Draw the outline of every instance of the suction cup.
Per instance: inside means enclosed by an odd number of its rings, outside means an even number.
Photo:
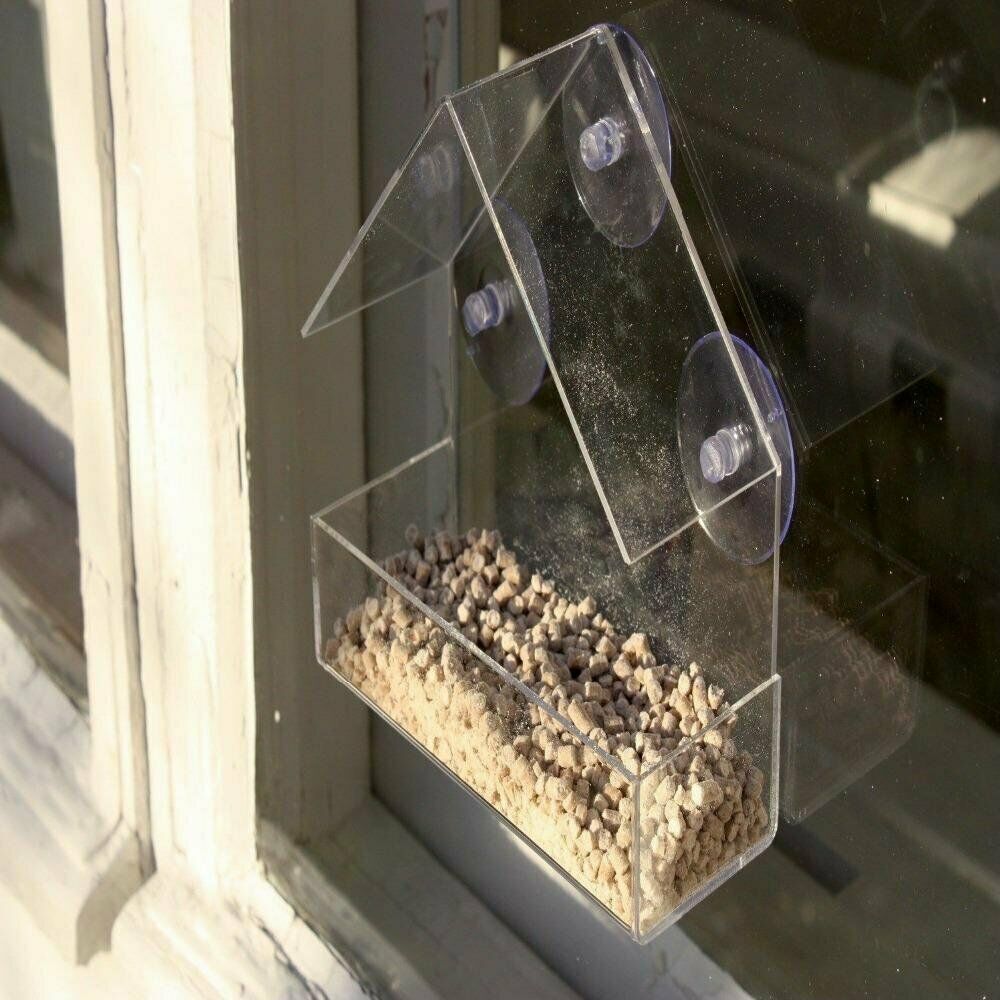
[[[646,241],[658,227],[666,207],[666,193],[635,115],[630,107],[606,36],[598,36],[600,42],[589,52],[564,91],[562,101],[564,147],[580,202],[599,231],[615,244],[624,247],[637,247]],[[669,175],[672,155],[669,121],[660,86],[642,49],[629,34],[617,26],[606,26],[614,38],[659,155]]]
[[[781,472],[778,520],[775,524],[775,478],[772,462],[738,380],[723,335],[715,331],[700,339],[688,354],[681,372],[678,408],[678,441],[686,484],[703,529],[731,558],[751,565],[766,560],[786,536],[794,507],[795,471],[792,440],[784,407],[771,373],[753,349],[737,336],[730,337],[780,462]]]
[[[544,381],[547,365],[539,339],[539,332],[547,344],[550,334],[548,296],[544,277],[536,249],[523,219],[503,200],[497,199],[493,206],[539,328],[537,332],[491,223],[485,214],[479,232],[470,238],[468,250],[456,259],[454,266],[454,295],[468,354],[491,389],[505,404],[522,405],[533,398]]]

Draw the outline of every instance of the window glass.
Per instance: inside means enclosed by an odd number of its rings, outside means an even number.
[[[1000,12],[980,0],[945,4],[876,0],[851,10],[816,1],[538,4],[532,0],[501,0],[502,62],[535,54],[601,21],[621,22],[644,46],[666,90],[676,148],[674,184],[730,328],[753,342],[773,370],[793,421],[799,483],[796,512],[781,558],[778,670],[782,673],[781,824],[774,844],[652,944],[637,946],[600,919],[572,888],[550,877],[492,815],[375,717],[358,724],[335,695],[315,697],[304,580],[292,610],[272,579],[265,610],[275,635],[297,624],[296,669],[260,678],[265,818],[291,828],[278,752],[335,794],[303,797],[305,840],[318,858],[344,841],[328,814],[355,789],[346,768],[326,775],[326,741],[337,728],[356,742],[350,755],[380,802],[582,997],[664,997],[679,983],[691,996],[832,997],[992,996],[1000,974],[1000,864],[995,846],[1000,797],[993,775],[1000,760],[1000,612],[1000,353],[997,254],[1000,231]],[[405,155],[438,94],[458,84],[441,41],[454,27],[431,1],[384,28],[384,3],[362,3],[359,79],[362,217]],[[294,457],[307,494],[335,467],[346,470],[347,438],[364,452],[349,486],[327,489],[312,510],[345,494],[411,433],[371,391],[396,358],[354,356],[351,428]],[[354,835],[332,877],[370,899],[390,852],[355,815]],[[344,235],[299,301],[285,336],[292,337],[353,234]],[[405,883],[394,898],[414,939],[412,913],[433,911],[425,884]],[[315,337],[300,352],[330,350],[316,376],[327,399],[334,358],[346,366],[345,332],[341,353]],[[423,312],[389,316],[389,332],[420,337]],[[539,437],[549,432],[544,391],[523,420]],[[262,547],[290,537],[276,505]],[[286,473],[289,450],[273,456],[268,489]],[[307,722],[288,735],[291,713]]]
[[[487,816],[471,817],[460,796],[390,733],[381,733],[380,791],[426,841],[585,997],[661,996],[674,978],[696,995],[729,995],[737,986],[758,998],[993,996],[1000,976],[1000,863],[995,845],[1000,793],[992,776],[1000,759],[1000,629],[996,595],[1000,592],[1000,348],[996,264],[1000,223],[1000,15],[992,4],[875,2],[848,9],[822,3],[541,4],[503,0],[502,41],[520,56],[535,53],[600,20],[621,21],[646,47],[666,84],[687,166],[674,180],[702,247],[723,233],[733,270],[705,255],[731,328],[760,338],[796,419],[800,503],[783,551],[779,667],[783,674],[783,817],[775,844],[658,940],[642,948],[609,935],[565,891],[542,880]],[[691,963],[678,929],[723,971],[723,978]],[[845,407],[853,392],[874,405]]]
[[[83,623],[69,395],[58,190],[47,65],[44,4],[28,0],[8,0],[0,4],[0,614],[21,633],[29,635],[59,684],[79,706],[86,702],[86,671],[83,656]]]
[[[0,6],[0,188],[0,280],[28,298],[54,320],[62,322],[62,271],[57,183],[46,66],[43,8],[29,0],[9,0]],[[44,351],[57,352],[58,346],[46,342],[39,345]]]

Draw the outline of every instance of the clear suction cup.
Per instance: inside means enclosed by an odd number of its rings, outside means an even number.
[[[484,212],[484,219],[467,244],[467,249],[454,263],[454,294],[467,351],[490,388],[505,404],[521,405],[531,400],[542,384],[546,371],[546,360],[533,322],[490,221]],[[548,342],[550,334],[548,296],[540,262],[526,224],[504,200],[496,199],[493,206],[542,336]]]
[[[615,61],[606,44],[595,47],[577,70],[562,95],[564,145],[576,189],[584,207],[597,229],[616,245],[629,248],[641,245],[656,231],[666,207],[666,195],[635,113],[628,102]],[[656,76],[641,48],[629,34],[617,26],[609,26],[654,143],[669,175],[671,167],[671,138],[666,108]]]
[[[690,351],[682,367],[678,405],[678,439],[686,484],[704,530],[722,550],[738,561],[753,564],[767,559],[787,534],[794,506],[795,472],[792,440],[784,407],[771,373],[753,349],[737,336],[730,337],[781,465],[777,526],[775,522],[775,500],[776,478],[770,458],[736,374],[722,334],[714,332],[700,339]]]

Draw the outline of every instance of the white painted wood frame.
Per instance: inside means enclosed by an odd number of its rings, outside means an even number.
[[[139,685],[125,405],[115,226],[112,133],[106,69],[103,4],[96,0],[49,6],[47,21],[52,111],[60,196],[72,402],[64,397],[65,383],[55,372],[35,380],[42,416],[64,431],[73,410],[89,712],[86,718],[52,681],[45,668],[45,644],[34,635],[30,607],[13,628],[4,624],[0,678],[0,843],[0,876],[69,959],[82,962],[108,943],[113,919],[150,869],[144,727]]]
[[[254,591],[251,551],[250,465],[247,448],[247,343],[240,264],[234,118],[234,75],[242,66],[245,21],[256,5],[216,0],[180,0],[167,6],[139,0],[107,0],[107,50],[113,122],[121,312],[141,685],[149,772],[149,832],[157,869],[123,910],[114,927],[111,952],[137,996],[360,997],[360,988],[341,960],[284,901],[266,878],[257,853]],[[351,5],[333,5],[344,24],[345,73],[351,72]],[[349,159],[357,137],[347,132],[345,157]]]

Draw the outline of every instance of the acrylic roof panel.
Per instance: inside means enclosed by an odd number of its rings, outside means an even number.
[[[669,142],[657,141],[659,106],[649,98],[656,82],[640,70],[629,37],[602,26],[445,99],[386,188],[302,331],[309,335],[443,273],[457,275],[466,259],[486,241],[496,243],[500,287],[509,288],[514,312],[530,325],[542,366],[554,382],[623,559],[631,563],[745,491],[761,495],[765,506],[774,500],[774,486],[761,483],[776,474],[779,461],[686,226],[669,178]],[[701,405],[681,395],[681,374],[688,354],[707,334],[720,333],[713,372],[715,409],[703,415],[710,433],[727,423],[746,427],[755,445],[739,470],[692,503],[677,427],[683,408]],[[600,172],[580,167],[581,126],[606,120],[615,124],[625,141],[619,157]],[[454,300],[436,335],[460,349],[461,325]],[[528,346],[512,339],[512,363],[527,364]],[[421,447],[438,443],[432,433]]]

